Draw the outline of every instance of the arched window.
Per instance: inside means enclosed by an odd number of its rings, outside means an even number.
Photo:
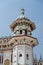
[[[1,62],[1,55],[0,57],[0,64]]]
[[[22,34],[22,30],[20,30],[20,34]]]
[[[25,29],[25,35],[27,35],[27,29]]]
[[[3,62],[3,55],[2,57],[2,64]]]
[[[4,61],[4,65],[10,65],[10,63],[9,59],[7,59]]]
[[[11,63],[12,61],[12,53],[11,55]]]
[[[42,65],[42,63],[39,64]]]
[[[36,63],[35,65],[37,65]]]
[[[22,57],[22,54],[19,54],[19,57]]]
[[[3,56],[0,56],[0,63],[3,63]]]
[[[29,60],[29,55],[27,53],[26,56],[27,60]]]

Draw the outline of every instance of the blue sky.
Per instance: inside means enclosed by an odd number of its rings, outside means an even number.
[[[38,59],[41,53],[43,58],[43,0],[0,0],[0,37],[5,36],[13,35],[13,33],[10,29],[10,27],[9,27],[12,22],[20,15],[20,9],[23,8],[25,9],[25,16],[30,19],[30,20],[36,24],[36,31],[35,29],[32,33],[33,35],[32,36],[36,37],[38,39],[39,43],[39,45],[34,48],[34,55],[36,53]]]

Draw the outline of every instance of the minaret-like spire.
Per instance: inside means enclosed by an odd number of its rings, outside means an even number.
[[[40,59],[42,59],[42,55],[40,53]]]
[[[37,57],[35,53],[35,61],[37,61]]]
[[[42,62],[42,55],[40,53],[40,57],[39,62]]]
[[[24,18],[25,16],[24,15],[25,11],[22,7],[21,11],[20,18]]]
[[[42,55],[40,53],[40,60],[42,60]]]

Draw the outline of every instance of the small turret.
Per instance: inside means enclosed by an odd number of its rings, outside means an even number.
[[[25,10],[23,9],[21,9],[21,14],[18,19],[17,19],[10,25],[11,29],[14,33],[16,35],[22,35],[20,34],[25,35],[31,35],[31,32],[36,28],[35,24],[25,17],[24,14]]]
[[[42,55],[40,54],[39,65],[43,65],[43,62]]]
[[[13,55],[13,65],[33,65],[33,47],[35,47],[38,43],[38,42],[37,38],[32,37],[31,32],[32,34],[32,31],[36,28],[35,24],[31,21],[29,20],[31,19],[29,19],[24,16],[24,11],[26,10],[22,9],[21,10],[21,15],[18,17],[20,18],[18,18],[10,25],[11,29],[14,33],[15,36],[9,41],[9,43],[13,43],[14,44]],[[15,56],[16,54],[16,58]]]
[[[38,62],[36,54],[35,53],[34,64],[34,65],[38,65]]]
[[[42,62],[42,55],[40,53],[40,57],[39,62]]]

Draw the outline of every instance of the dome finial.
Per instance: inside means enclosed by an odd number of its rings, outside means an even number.
[[[21,10],[21,14],[24,15],[25,10],[22,8]]]
[[[25,11],[22,7],[21,11],[20,18],[24,18],[24,15]]]

